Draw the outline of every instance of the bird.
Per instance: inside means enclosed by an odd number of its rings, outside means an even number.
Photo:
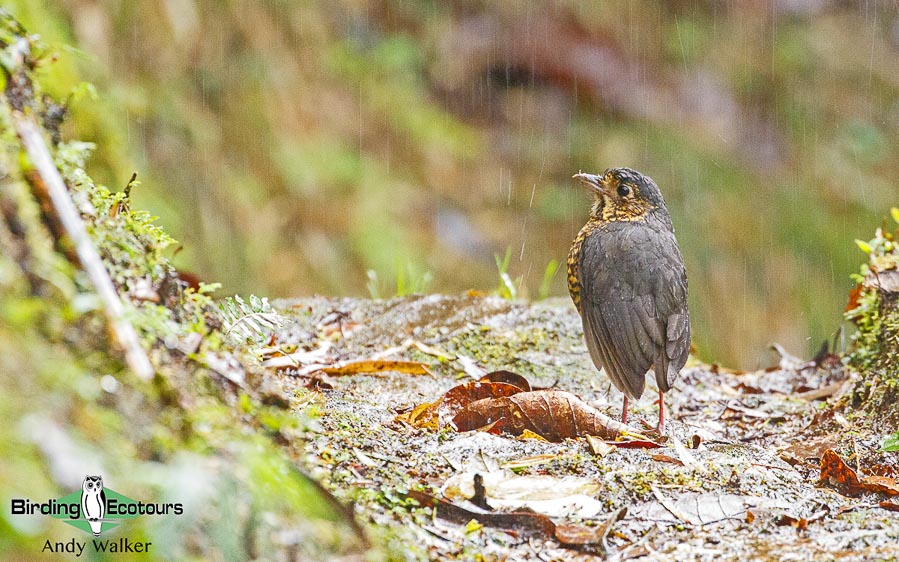
[[[670,390],[688,358],[691,338],[686,267],[674,233],[672,221],[660,190],[651,178],[629,168],[612,168],[599,175],[579,173],[572,177],[592,191],[594,196],[588,221],[574,239],[567,260],[567,278],[569,293],[581,318],[587,349],[594,365],[600,370],[604,369],[614,386],[624,394],[621,421],[627,424],[629,399],[637,400],[643,394],[647,372],[653,369],[659,392],[659,416],[656,428],[661,435],[665,433],[665,414],[664,393]]]
[[[106,509],[106,496],[104,490],[102,477],[87,475],[83,482],[81,498],[82,515],[88,522],[92,532],[95,537],[100,536],[104,516]]]

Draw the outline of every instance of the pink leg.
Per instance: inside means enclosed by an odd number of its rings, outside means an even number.
[[[664,434],[665,430],[665,409],[664,394],[660,389],[659,394],[659,417],[658,422],[657,429],[659,433]]]
[[[629,399],[627,395],[625,395],[623,400],[623,404],[621,417],[621,421],[623,424],[627,424],[628,414]]]

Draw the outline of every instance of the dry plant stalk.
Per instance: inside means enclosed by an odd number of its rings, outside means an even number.
[[[33,118],[15,109],[12,113],[16,130],[36,170],[46,187],[59,219],[73,245],[84,270],[95,287],[103,303],[106,315],[115,338],[124,349],[126,361],[130,369],[143,381],[153,378],[154,370],[133,326],[125,319],[122,303],[98,252],[90,240],[85,226],[69,194],[38,127]]]

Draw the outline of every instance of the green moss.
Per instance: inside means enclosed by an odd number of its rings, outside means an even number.
[[[360,549],[356,531],[347,525],[347,516],[292,464],[302,413],[267,404],[250,384],[243,393],[209,367],[215,359],[243,354],[223,331],[221,314],[211,296],[214,285],[186,288],[169,260],[176,243],[149,213],[135,208],[129,194],[142,188],[135,181],[119,192],[95,182],[85,169],[94,145],[73,140],[54,141],[56,130],[43,133],[87,230],[124,302],[127,319],[136,327],[158,373],[151,382],[137,380],[123,365],[119,349],[108,335],[106,321],[88,278],[66,258],[66,239],[55,240],[33,195],[34,171],[14,131],[9,99],[0,98],[0,166],[5,171],[0,199],[0,379],[4,391],[0,405],[0,454],[9,461],[0,466],[0,495],[46,498],[69,492],[73,482],[60,478],[59,465],[76,461],[60,457],[72,449],[86,465],[103,467],[104,480],[144,501],[182,501],[189,508],[183,520],[156,523],[142,518],[129,525],[129,538],[154,538],[156,559],[211,558],[240,559],[278,557],[283,548],[270,538],[282,529],[307,529],[298,547],[303,557],[324,558]],[[52,96],[57,89],[44,86],[54,74],[53,54],[33,36],[27,36],[5,12],[0,11],[0,63],[6,71],[33,81],[33,97],[23,103],[39,123],[60,103]],[[35,529],[9,525],[0,522],[0,557],[38,556],[42,542],[34,539]],[[66,534],[65,527],[47,517],[38,533],[55,541]],[[9,45],[21,39],[30,43],[31,56],[20,66]],[[248,377],[262,377],[250,367]]]
[[[862,376],[856,388],[855,399],[857,404],[865,404],[869,410],[877,413],[877,418],[885,418],[895,425],[899,392],[899,295],[881,289],[880,276],[895,276],[899,261],[899,245],[895,242],[899,230],[892,232],[884,228],[878,228],[873,239],[867,242],[857,240],[857,245],[868,254],[868,262],[862,265],[859,273],[852,276],[857,283],[857,297],[853,307],[844,314],[858,329],[852,337],[853,345],[847,359],[848,364]],[[899,223],[899,211],[893,209],[893,217]]]

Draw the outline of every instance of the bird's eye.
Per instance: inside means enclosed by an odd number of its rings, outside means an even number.
[[[629,186],[624,184],[620,184],[617,189],[617,192],[620,197],[625,197],[630,194],[630,188]]]

